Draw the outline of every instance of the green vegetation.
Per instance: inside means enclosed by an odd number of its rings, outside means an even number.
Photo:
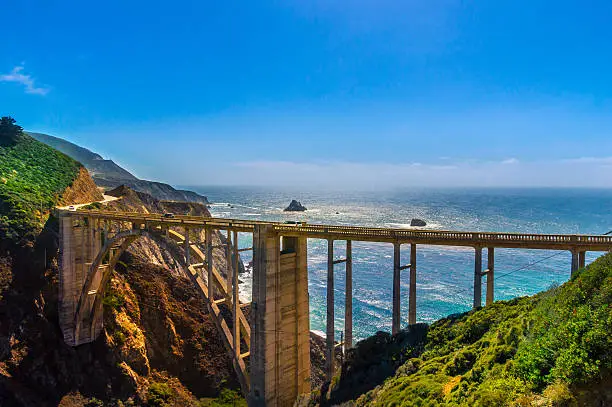
[[[18,136],[23,133],[23,129],[17,125],[15,120],[10,117],[2,117],[0,120],[0,145],[5,146],[9,146],[14,144],[18,140]]]
[[[46,213],[58,203],[61,193],[71,184],[78,174],[80,164],[62,153],[38,141],[23,133],[21,127],[17,126],[12,118],[4,117],[0,120],[0,238],[21,239],[32,239],[42,227],[46,219]]]
[[[90,210],[98,210],[102,208],[102,204],[99,202],[95,202],[81,207],[81,209]]]
[[[114,310],[118,310],[126,304],[126,299],[123,294],[108,290],[102,301],[104,307],[110,309]]]
[[[201,407],[246,407],[247,405],[246,401],[239,392],[234,390],[228,389],[222,389],[219,396],[215,399],[202,399],[199,403]]]
[[[431,325],[419,355],[404,362],[395,373],[380,386],[361,396],[356,405],[413,406],[532,406],[606,405],[612,398],[612,334],[612,254],[602,257],[565,284],[534,296],[498,302],[479,310],[442,319]],[[351,377],[342,377],[338,385],[330,391],[332,398],[351,386]],[[414,347],[407,353],[414,352]]]
[[[168,384],[159,382],[154,382],[149,386],[147,394],[147,402],[149,406],[162,407],[169,405],[168,402],[173,396],[174,392]]]
[[[168,407],[178,405],[185,405],[186,399],[181,398],[180,392],[173,388],[170,384],[163,382],[153,382],[149,387],[147,393],[147,405],[154,407]],[[237,390],[226,389],[222,389],[218,398],[204,398],[194,403],[188,403],[191,405],[201,407],[247,407],[246,401]]]

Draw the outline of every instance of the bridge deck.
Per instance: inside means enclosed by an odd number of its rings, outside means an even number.
[[[240,232],[253,232],[255,225],[270,225],[279,235],[324,239],[396,243],[413,243],[417,244],[482,247],[540,249],[594,251],[603,251],[612,250],[612,236],[565,234],[537,234],[494,232],[478,232],[414,229],[402,229],[370,227],[306,224],[290,224],[274,222],[221,218],[177,215],[172,218],[165,218],[158,214],[149,214],[101,211],[77,210],[75,214],[110,220],[197,228],[210,227],[223,230],[228,229]]]

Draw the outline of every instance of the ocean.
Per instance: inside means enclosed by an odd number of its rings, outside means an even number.
[[[419,189],[360,192],[334,191],[312,191],[259,187],[191,187],[185,187],[209,197],[213,216],[257,220],[282,221],[295,220],[318,224],[351,225],[409,228],[411,218],[421,218],[429,224],[426,228],[446,230],[581,234],[602,234],[612,230],[612,190],[587,189]],[[470,248],[422,245],[417,250],[417,321],[429,323],[453,313],[468,311],[472,305],[474,250]],[[393,248],[391,244],[353,242],[353,326],[355,339],[362,339],[380,330],[391,331]],[[506,299],[533,294],[567,281],[570,275],[570,253],[540,250],[496,249],[495,299]],[[326,277],[327,241],[309,238],[308,255],[311,329],[324,332],[326,321]],[[337,264],[335,270],[335,323],[337,339],[344,328],[344,264]],[[402,326],[407,324],[408,306],[408,270],[401,275]],[[282,212],[293,198],[300,201],[309,209],[304,213]],[[251,275],[242,275],[241,296],[250,299]],[[240,234],[240,247],[251,247],[251,234]],[[334,251],[337,258],[344,256],[345,242],[336,242]],[[402,246],[402,264],[409,264],[409,246]],[[603,253],[587,253],[587,264]],[[242,257],[246,264],[252,259],[250,252],[243,252]]]

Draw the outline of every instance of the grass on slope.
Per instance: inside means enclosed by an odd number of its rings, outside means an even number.
[[[78,174],[80,164],[62,153],[18,131],[10,142],[0,142],[0,238],[18,239],[31,237],[42,227],[45,220],[44,214],[56,205],[62,192],[71,184]]]
[[[412,406],[533,406],[607,405],[612,397],[611,378],[612,360],[612,254],[601,257],[569,282],[532,297],[497,302],[480,310],[442,319],[432,325],[428,332],[424,351],[419,357],[408,360],[382,385],[357,399],[357,405]]]

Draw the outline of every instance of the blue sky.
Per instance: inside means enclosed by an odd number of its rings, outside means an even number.
[[[180,185],[238,184],[243,185],[295,185],[357,188],[431,186],[612,186],[612,4],[605,1],[391,1],[385,0],[217,2],[32,1],[22,0],[3,3],[2,46],[0,57],[0,114],[12,114],[24,128],[60,136],[111,158],[139,176]]]

